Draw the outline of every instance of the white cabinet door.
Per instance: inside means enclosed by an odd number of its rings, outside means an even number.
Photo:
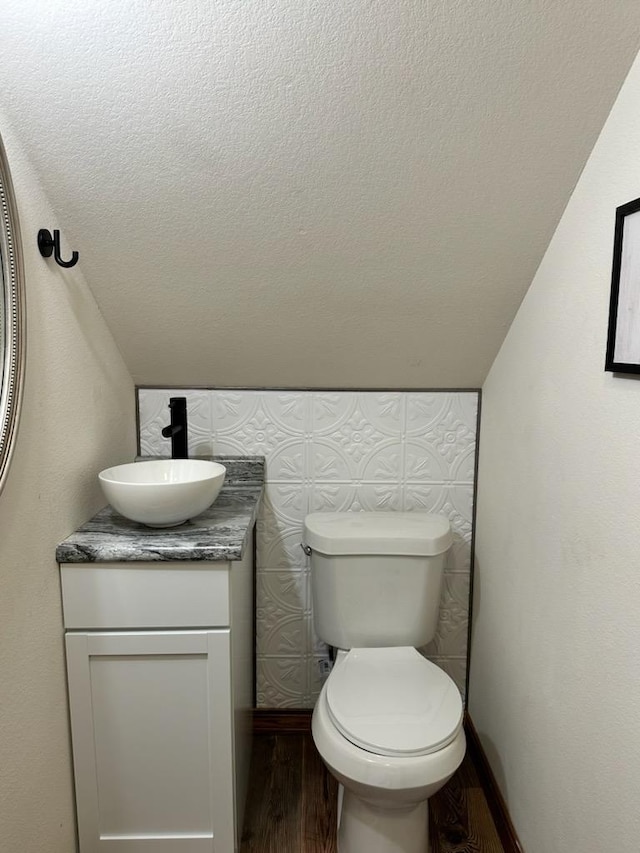
[[[135,632],[71,632],[66,635],[68,674],[80,853],[232,853],[235,849],[234,815],[233,742],[229,629],[212,630]]]

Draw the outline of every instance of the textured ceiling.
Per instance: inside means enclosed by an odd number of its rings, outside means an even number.
[[[25,146],[58,216],[44,227],[62,227],[68,249],[79,249],[82,269],[136,381],[146,384],[363,387],[473,387],[482,384],[640,43],[640,4],[635,0],[605,3],[600,0],[458,0],[323,0],[5,0],[0,28],[0,105]]]

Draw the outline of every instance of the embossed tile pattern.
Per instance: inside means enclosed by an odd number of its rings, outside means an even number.
[[[287,391],[139,389],[140,449],[144,455],[170,456],[170,441],[161,437],[161,428],[168,423],[168,397],[187,396],[190,453],[194,455],[221,454],[266,456],[266,492],[257,526],[257,694],[259,707],[312,707],[322,685],[321,662],[327,649],[315,635],[312,623],[308,560],[301,548],[303,518],[309,511],[416,510],[444,513],[450,520],[455,540],[447,558],[437,635],[424,652],[450,674],[464,693],[467,664],[467,641],[477,413],[477,392],[406,392]]]

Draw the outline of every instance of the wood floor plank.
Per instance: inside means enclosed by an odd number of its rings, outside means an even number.
[[[255,737],[246,815],[241,847],[242,853],[283,853],[302,850],[301,826],[302,798],[302,765],[303,735],[289,735],[285,737],[271,736]]]
[[[483,789],[475,788],[467,792],[470,823],[474,830],[475,836],[481,840],[481,849],[483,853],[503,853],[504,849],[491,814]]]
[[[430,801],[430,829],[432,853],[503,853],[503,848],[497,832],[485,797],[472,764],[467,756],[460,769],[454,776]]]
[[[306,737],[303,744],[303,754],[302,777],[304,781],[302,807],[302,816],[303,850],[321,853],[337,853],[336,827],[337,819],[337,798],[338,786],[336,781],[328,772],[319,755],[311,737]]]
[[[460,767],[456,773],[458,780],[462,787],[469,788],[481,788],[482,786],[474,764],[469,752],[467,752]]]
[[[430,837],[432,853],[479,853],[480,848],[472,837],[469,822],[467,795],[468,790],[461,782],[460,777],[456,774],[444,787],[431,798],[429,806]]]

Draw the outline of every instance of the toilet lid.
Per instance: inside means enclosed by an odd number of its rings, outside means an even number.
[[[352,743],[372,753],[390,756],[426,755],[442,749],[456,737],[462,722],[462,703],[459,691],[449,676],[437,666],[427,660],[413,647],[353,649],[335,665],[326,685],[327,708],[334,725]]]

